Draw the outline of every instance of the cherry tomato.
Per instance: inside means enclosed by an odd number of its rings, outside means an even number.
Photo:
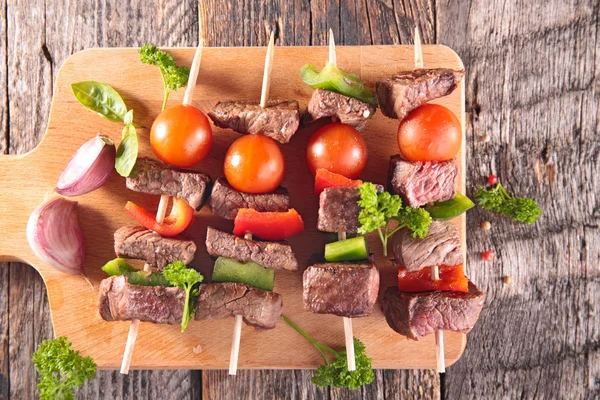
[[[495,256],[495,252],[491,250],[488,250],[482,253],[482,259],[489,262],[493,260]]]
[[[307,151],[307,161],[309,169],[314,175],[317,169],[322,168],[326,169],[331,172],[342,175],[350,179],[356,179],[362,172],[365,168],[368,156],[366,143],[364,139],[357,130],[347,125],[340,123],[331,123],[320,128],[313,134],[308,144]]]
[[[492,174],[488,178],[488,184],[491,185],[495,185],[498,181],[497,176]]]
[[[398,130],[398,144],[403,157],[410,161],[445,161],[454,158],[457,154],[460,148],[462,140],[462,132],[461,125],[458,119],[448,108],[433,104],[425,104],[412,111],[400,124]]]
[[[285,162],[283,154],[276,142],[272,139],[261,134],[251,134],[240,137],[229,148],[226,154],[224,164],[224,171],[227,181],[238,191],[250,193],[269,193],[276,189],[282,181],[285,174]]]
[[[183,168],[188,168],[195,165],[205,158],[210,149],[212,140],[212,130],[209,120],[203,112],[191,105],[177,105],[165,109],[155,120],[151,128],[150,139],[152,150],[161,161],[171,165]]]

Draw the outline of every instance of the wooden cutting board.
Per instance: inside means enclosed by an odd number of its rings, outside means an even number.
[[[58,73],[47,132],[39,146],[28,154],[17,156],[0,156],[0,230],[3,234],[0,244],[0,261],[22,261],[37,269],[46,283],[55,335],[68,337],[75,349],[93,357],[100,368],[119,368],[130,322],[104,322],[97,312],[97,287],[106,276],[99,268],[114,256],[113,234],[120,226],[134,222],[123,209],[128,199],[155,211],[160,198],[126,190],[124,178],[114,173],[106,185],[95,192],[77,198],[79,220],[86,243],[85,272],[96,288],[92,289],[83,279],[58,272],[35,257],[27,243],[25,231],[28,216],[51,192],[60,174],[72,155],[87,140],[100,131],[119,142],[122,124],[107,121],[80,105],[71,92],[70,83],[86,80],[96,80],[110,84],[121,94],[129,108],[133,108],[136,122],[146,127],[138,130],[142,155],[152,156],[148,139],[149,128],[160,111],[163,95],[161,78],[157,67],[141,64],[137,49],[87,49],[70,57]],[[343,348],[344,338],[342,318],[305,312],[302,307],[302,272],[312,253],[322,253],[324,244],[335,239],[335,235],[318,232],[316,228],[318,201],[312,190],[313,179],[305,163],[306,144],[316,125],[299,129],[289,144],[283,146],[288,171],[283,182],[290,192],[291,203],[304,217],[306,231],[289,240],[302,266],[298,272],[276,271],[275,291],[283,294],[285,314],[316,338],[335,348]],[[177,326],[141,323],[132,361],[133,369],[193,369],[226,368],[228,364],[234,319],[192,322],[183,334]],[[260,98],[265,48],[205,48],[194,103],[206,112],[219,100]],[[405,339],[389,328],[378,304],[372,316],[354,319],[354,334],[365,342],[374,368],[435,368],[434,334],[417,342]],[[310,344],[282,322],[273,330],[263,332],[243,326],[239,368],[314,368],[322,363],[321,356]],[[271,99],[297,99],[304,109],[313,91],[301,81],[299,70],[302,64],[311,63],[321,68],[327,59],[327,47],[278,47],[275,51],[271,91]],[[394,72],[413,68],[413,46],[337,47],[337,61],[340,68],[357,73],[369,83]],[[398,153],[396,138],[398,121],[386,118],[378,111],[362,133],[368,143],[369,161],[361,179],[385,184],[390,155]],[[184,234],[196,242],[198,249],[194,263],[209,278],[213,264],[206,252],[204,244],[207,225],[231,231],[233,223],[211,215],[206,206],[196,216],[196,221]],[[209,156],[195,168],[217,178],[222,176],[222,161],[228,147],[239,135],[231,131],[213,127],[213,144]],[[455,52],[445,46],[423,46],[424,66],[463,69],[463,64]],[[446,364],[453,364],[461,355],[467,342],[464,334],[449,332],[444,335]],[[462,82],[452,94],[435,102],[450,108],[465,125],[464,86]],[[395,269],[389,261],[378,255],[376,262],[381,272],[381,294],[389,285],[395,285]],[[195,49],[169,49],[179,63],[190,66]],[[460,156],[460,189],[465,192],[464,137]],[[374,234],[369,239],[370,249],[380,256],[382,247]],[[184,95],[182,90],[170,94],[169,106],[181,102]],[[465,244],[464,216],[455,219]]]

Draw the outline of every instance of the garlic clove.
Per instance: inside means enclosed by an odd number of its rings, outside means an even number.
[[[27,239],[31,248],[36,256],[45,263],[62,272],[73,275],[84,275],[83,265],[85,254],[84,239],[78,221],[76,210],[77,202],[60,197],[55,197],[43,203],[34,210],[28,221],[26,232]]]
[[[77,196],[89,193],[101,187],[109,178],[114,168],[116,155],[116,149],[114,143],[109,137],[102,135],[97,135],[85,143],[78,149],[69,162],[60,176],[55,189],[59,194],[67,196]]]

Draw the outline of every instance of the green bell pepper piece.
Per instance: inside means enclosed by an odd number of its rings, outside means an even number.
[[[325,245],[325,258],[327,262],[342,261],[354,261],[367,259],[369,255],[367,244],[364,236],[359,236],[352,238],[329,243]]]
[[[446,220],[451,219],[461,214],[474,207],[474,203],[467,197],[458,192],[456,192],[455,198],[451,200],[442,202],[437,202],[430,206],[424,207],[426,211],[428,211],[431,217],[438,220]]]
[[[166,279],[162,273],[158,272],[154,272],[148,275],[145,271],[138,270],[129,265],[123,258],[117,258],[110,261],[103,266],[102,270],[111,276],[116,276],[123,275],[127,277],[130,283],[134,285],[151,286],[172,286],[172,284]]]
[[[274,286],[274,270],[266,268],[254,262],[241,263],[229,258],[222,257],[218,257],[215,263],[212,278],[213,282],[237,282],[246,284],[253,287],[268,291],[272,291]]]

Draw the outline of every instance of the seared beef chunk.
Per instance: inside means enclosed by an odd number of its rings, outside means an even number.
[[[187,241],[170,238],[164,238],[156,233],[141,226],[124,226],[115,232],[114,236],[115,244],[115,254],[120,257],[145,260],[147,264],[154,268],[161,270],[167,265],[175,261],[181,261],[185,264],[189,263],[193,260],[196,250],[196,246],[193,241]]]
[[[382,304],[382,308],[389,326],[397,332],[414,340],[418,340],[422,337],[439,330],[447,330],[468,333],[476,323],[484,302],[484,295],[473,283],[469,281],[469,293],[444,291],[409,293],[402,292],[395,286],[390,287],[386,290]]]
[[[451,223],[439,221],[433,221],[430,226],[428,234],[425,238],[421,239],[413,237],[408,229],[404,228],[399,231],[392,239],[392,246],[395,257],[395,264],[400,267],[405,267],[407,271],[411,272],[420,270],[426,267],[438,266],[440,265],[455,266],[463,263],[463,254],[461,248],[461,243],[459,233],[457,227]]]
[[[376,82],[376,91],[379,105],[383,114],[388,117],[402,120],[413,110],[425,103],[434,99],[448,95],[455,89],[466,72],[463,70],[457,71],[449,69],[438,68],[440,69],[421,69],[399,72],[385,79]]]
[[[216,126],[223,128],[229,128],[239,133],[261,133],[281,143],[288,143],[291,138],[298,129],[300,121],[299,106],[298,101],[270,101],[266,108],[261,108],[259,102],[245,101],[229,101],[217,103],[213,109],[208,115],[212,119]]]
[[[245,323],[260,329],[271,329],[275,327],[282,313],[282,295],[258,289],[241,283],[226,282],[224,283],[210,283],[201,285],[198,298],[195,319],[200,320],[220,319],[242,314]]]
[[[136,163],[133,173],[126,180],[127,188],[134,191],[156,195],[168,195],[180,198],[186,201],[189,205],[197,210],[201,208],[208,196],[211,179],[208,175],[197,172],[186,170],[173,169],[159,162],[146,158],[139,158]]]
[[[337,187],[330,187],[321,192],[319,201],[318,222],[318,230],[325,232],[340,232],[357,233],[359,226],[358,217],[360,210],[358,203],[360,199],[360,193],[357,188]],[[378,192],[382,192],[384,188],[380,185],[376,185]]]
[[[303,295],[304,309],[313,313],[330,314],[346,317],[357,317],[369,315],[372,311],[378,295],[379,285],[379,273],[375,265],[369,261],[361,263],[330,263],[316,264],[307,268],[303,275]]]
[[[210,197],[209,204],[213,214],[226,219],[234,220],[240,208],[251,208],[261,212],[282,212],[289,210],[289,196],[287,190],[282,187],[278,187],[275,191],[265,194],[252,194],[239,192],[232,188],[224,178],[219,178],[215,183]]]
[[[289,244],[282,242],[266,242],[251,240],[236,236],[219,230],[209,226],[207,230],[206,247],[209,254],[216,257],[221,256],[234,259],[243,262],[252,261],[268,268],[277,269],[298,270],[298,262]]]
[[[434,202],[450,200],[454,198],[456,189],[458,174],[458,167],[456,161],[452,160],[440,162],[436,161],[429,161],[425,162],[419,161],[413,162],[405,160],[399,155],[391,156],[388,174],[388,189],[392,192],[399,194],[407,203],[411,207],[419,207]]]
[[[315,120],[326,117],[335,117],[342,123],[353,127],[360,131],[366,125],[366,121],[372,117],[376,111],[376,108],[367,103],[332,91],[321,89],[316,89],[313,93],[307,107],[307,112],[311,119]]]
[[[107,321],[120,321],[137,319],[141,321],[165,324],[177,325],[181,324],[186,295],[184,289],[173,287],[131,285],[125,276],[112,276],[101,281],[99,292],[99,311],[102,318]]]

